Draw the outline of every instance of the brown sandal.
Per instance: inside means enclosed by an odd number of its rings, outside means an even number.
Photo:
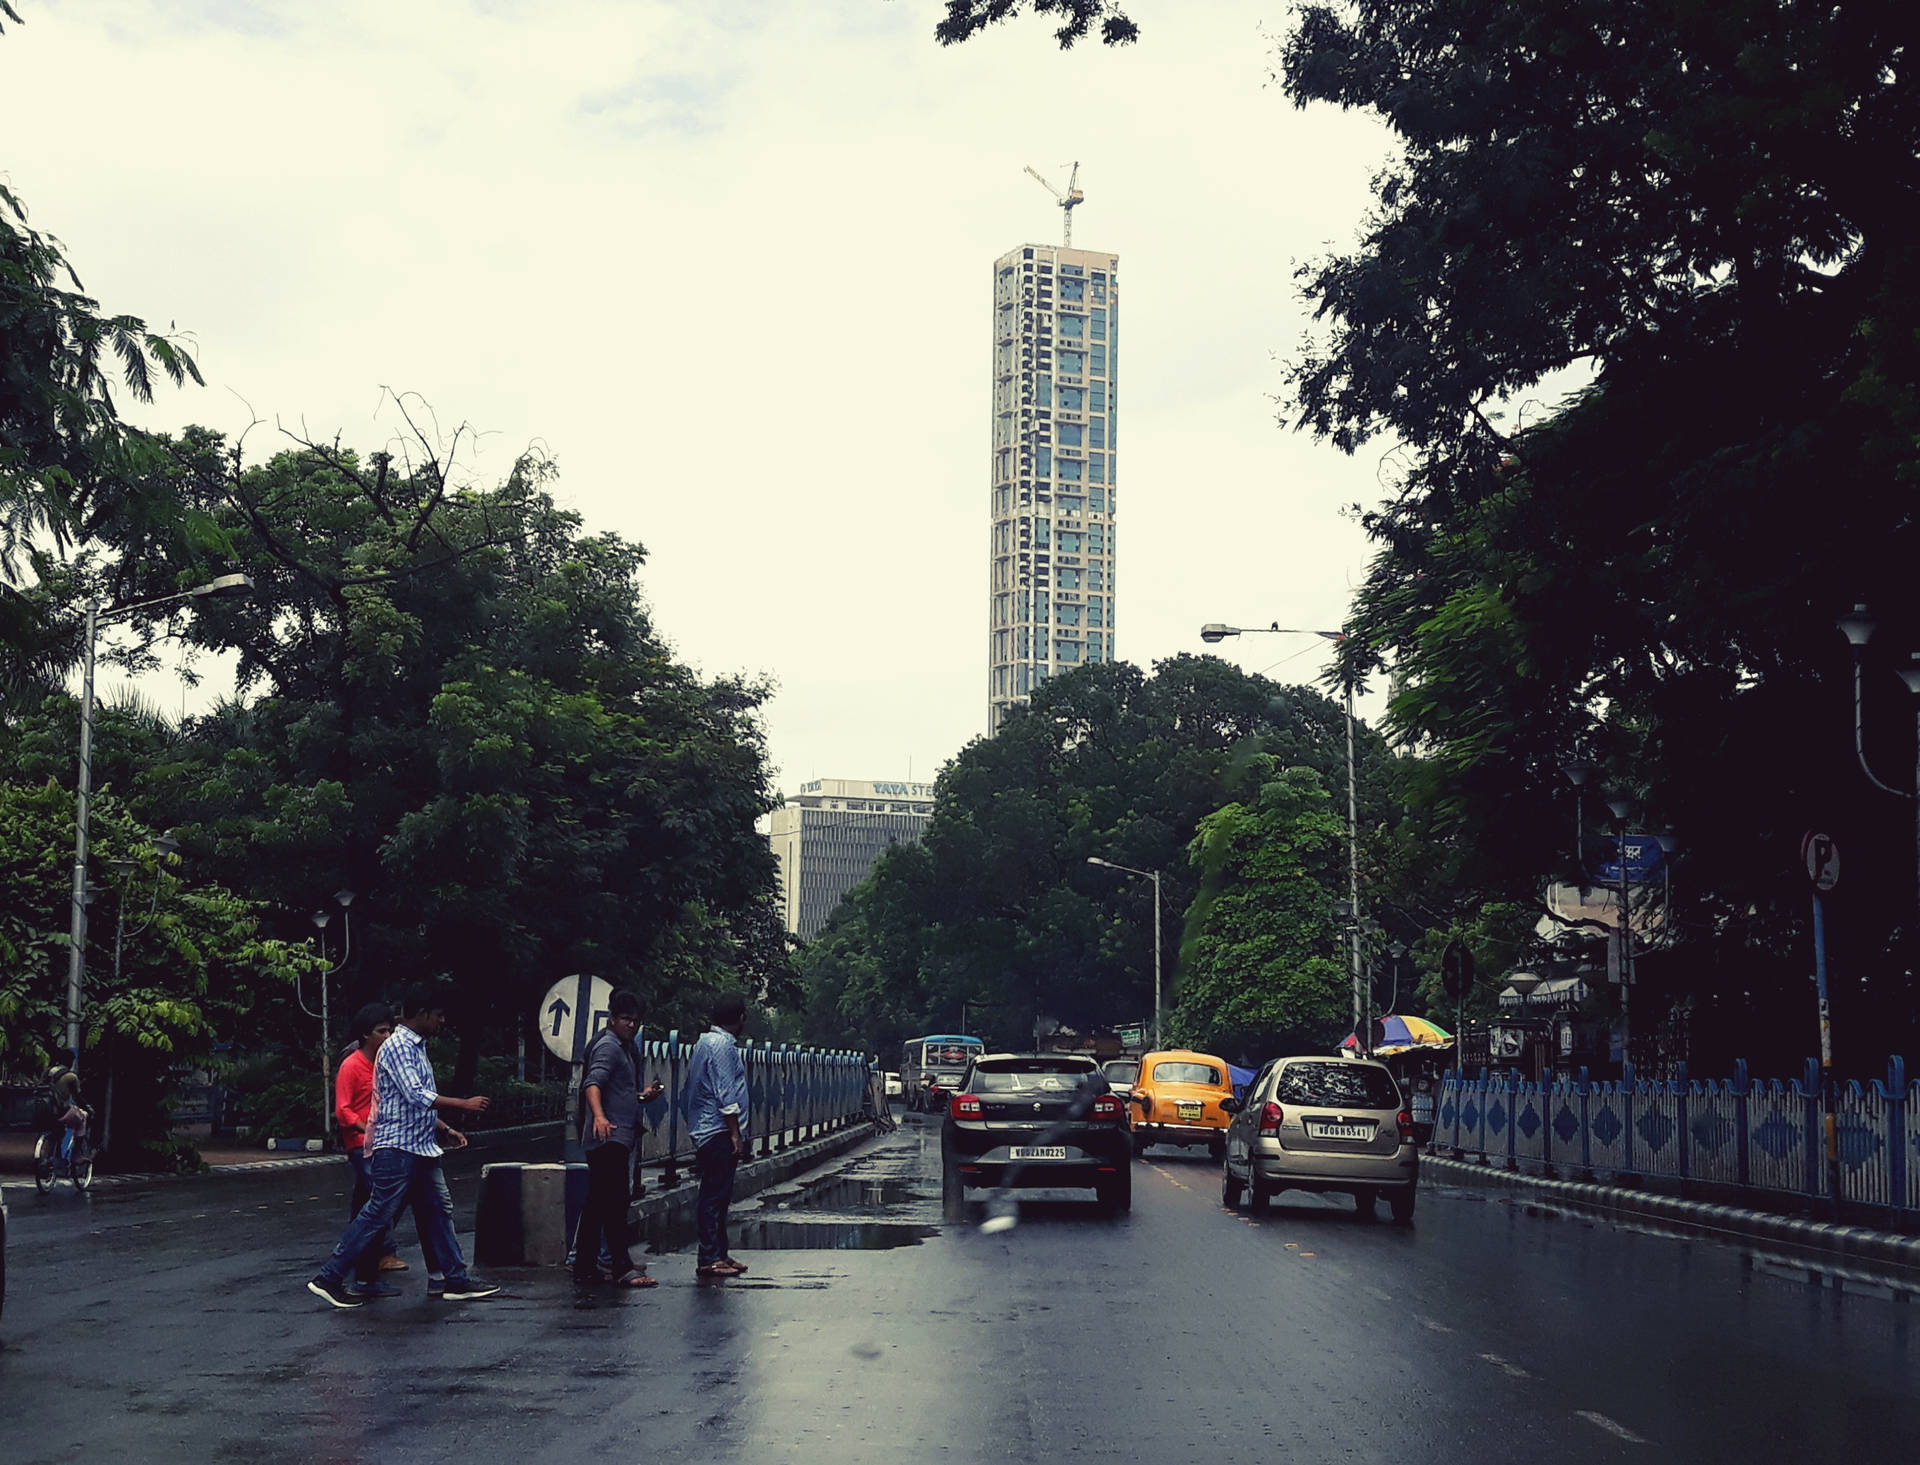
[[[633,1289],[645,1289],[659,1286],[658,1280],[639,1270],[634,1270],[616,1280],[613,1285],[619,1287]]]

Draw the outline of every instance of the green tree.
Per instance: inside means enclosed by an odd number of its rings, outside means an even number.
[[[757,710],[765,689],[736,679],[704,682],[669,656],[639,595],[642,547],[610,534],[592,534],[552,500],[552,465],[528,455],[495,486],[462,484],[454,451],[420,438],[411,464],[313,442],[250,468],[224,440],[195,430],[170,444],[180,497],[213,517],[257,587],[251,599],[206,604],[185,630],[196,646],[238,653],[239,698],[193,724],[181,746],[138,779],[141,808],[172,825],[191,854],[286,912],[292,928],[340,886],[357,891],[349,992],[371,992],[415,975],[453,975],[469,1036],[505,1039],[555,977],[590,969],[649,998],[649,1022],[672,1021],[703,986],[734,985],[765,996],[791,978],[783,943],[768,932],[773,859],[754,822],[771,804]],[[172,583],[208,569],[191,561],[154,564],[147,573]],[[477,1061],[480,1043],[465,1044],[462,1070]]]
[[[114,1159],[134,1167],[172,1153],[166,1101],[176,1081],[209,1063],[215,1041],[258,1040],[291,1032],[295,1025],[290,996],[295,977],[319,964],[307,947],[265,936],[259,906],[216,884],[184,881],[178,857],[165,858],[154,848],[155,831],[133,819],[112,792],[103,792],[93,805],[90,824],[97,895],[90,934],[80,1060],[97,1107],[111,1079]],[[36,1074],[65,1049],[68,871],[74,833],[73,797],[58,785],[0,782],[0,1064],[18,1075]],[[123,903],[129,933],[115,970],[114,937]]]
[[[1278,1052],[1330,1050],[1350,1025],[1350,978],[1333,905],[1344,882],[1345,828],[1317,772],[1292,768],[1268,773],[1250,801],[1228,805],[1201,819],[1189,855],[1202,876],[1199,894],[1188,912],[1180,965],[1180,999],[1170,1030],[1175,1040],[1199,1050],[1222,1053],[1243,1062]]]
[[[1202,819],[1252,794],[1270,765],[1313,767],[1327,783],[1345,779],[1344,717],[1339,707],[1311,689],[1279,686],[1210,657],[1179,656],[1157,664],[1151,677],[1125,662],[1093,665],[1047,684],[995,736],[972,743],[940,776],[935,813],[919,846],[886,855],[803,956],[811,1020],[822,1035],[851,1023],[883,1049],[901,1035],[959,1023],[963,1001],[986,1036],[1008,1043],[1028,1042],[1036,1014],[1084,1030],[1140,1018],[1151,1011],[1154,972],[1152,884],[1087,864],[1089,855],[1164,874],[1163,961],[1171,997],[1178,994],[1177,931],[1201,880],[1188,848]],[[1396,818],[1389,789],[1393,763],[1377,737],[1362,728],[1358,742],[1363,827],[1389,826]]]
[[[1011,19],[1030,8],[1035,15],[1059,19],[1054,35],[1063,51],[1088,36],[1098,22],[1101,41],[1108,46],[1128,44],[1138,38],[1139,26],[1128,17],[1118,0],[946,0],[946,17],[936,26],[936,39],[944,46],[963,43],[992,25]]]

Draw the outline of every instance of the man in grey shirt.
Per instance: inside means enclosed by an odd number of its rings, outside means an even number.
[[[640,1025],[640,1002],[632,992],[620,989],[610,997],[608,1024],[591,1042],[585,1054],[583,1139],[590,1184],[575,1242],[574,1281],[593,1284],[603,1236],[612,1261],[612,1282],[620,1287],[647,1288],[658,1284],[631,1260],[627,1242],[631,1160],[643,1131],[639,1109],[664,1092],[657,1080],[644,1091],[639,1088],[640,1058],[635,1039]]]

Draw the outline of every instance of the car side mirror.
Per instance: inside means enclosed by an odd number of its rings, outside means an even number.
[[[1230,1097],[1219,1101],[1219,1107],[1222,1112],[1229,1114],[1236,1114],[1242,1110],[1244,1106],[1242,1101],[1237,1098]]]

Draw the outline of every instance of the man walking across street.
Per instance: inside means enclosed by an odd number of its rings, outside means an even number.
[[[748,1268],[728,1255],[727,1215],[739,1161],[747,1154],[750,1129],[748,1079],[736,1041],[745,1027],[745,1003],[737,994],[718,997],[711,1010],[712,1027],[699,1038],[690,1057],[687,1077],[689,1128],[695,1147],[695,1168],[700,1180],[697,1207],[698,1253],[696,1276],[720,1278],[742,1275]]]
[[[603,1236],[612,1262],[611,1281],[624,1288],[651,1288],[658,1283],[632,1262],[627,1243],[631,1159],[644,1128],[640,1120],[640,1106],[657,1098],[664,1091],[657,1080],[643,1091],[639,1088],[640,1058],[635,1040],[640,1024],[640,1002],[632,992],[621,989],[611,994],[607,1027],[594,1037],[585,1054],[583,1129],[582,1141],[589,1173],[588,1192],[575,1241],[574,1281],[581,1284],[595,1283]]]
[[[434,1255],[446,1274],[440,1293],[451,1301],[485,1297],[500,1290],[470,1276],[454,1231],[450,1199],[440,1175],[439,1112],[479,1114],[489,1105],[485,1097],[462,1099],[440,1096],[424,1044],[444,1026],[444,1005],[430,985],[410,986],[402,1004],[402,1022],[379,1047],[374,1063],[374,1110],[367,1142],[370,1200],[351,1221],[332,1255],[307,1285],[308,1291],[339,1308],[361,1306],[366,1298],[346,1285],[347,1274],[393,1225],[402,1207],[412,1201],[417,1219],[426,1223]]]
[[[366,1140],[374,1093],[374,1060],[379,1048],[392,1031],[392,1015],[384,1003],[369,1003],[354,1014],[353,1031],[357,1041],[345,1054],[336,1074],[334,1114],[342,1147],[355,1177],[348,1210],[350,1219],[363,1208],[372,1193],[368,1180]],[[406,1264],[397,1256],[391,1231],[381,1238],[379,1247],[370,1247],[357,1265],[360,1290],[371,1295],[391,1295],[378,1280],[378,1272],[406,1270]]]

